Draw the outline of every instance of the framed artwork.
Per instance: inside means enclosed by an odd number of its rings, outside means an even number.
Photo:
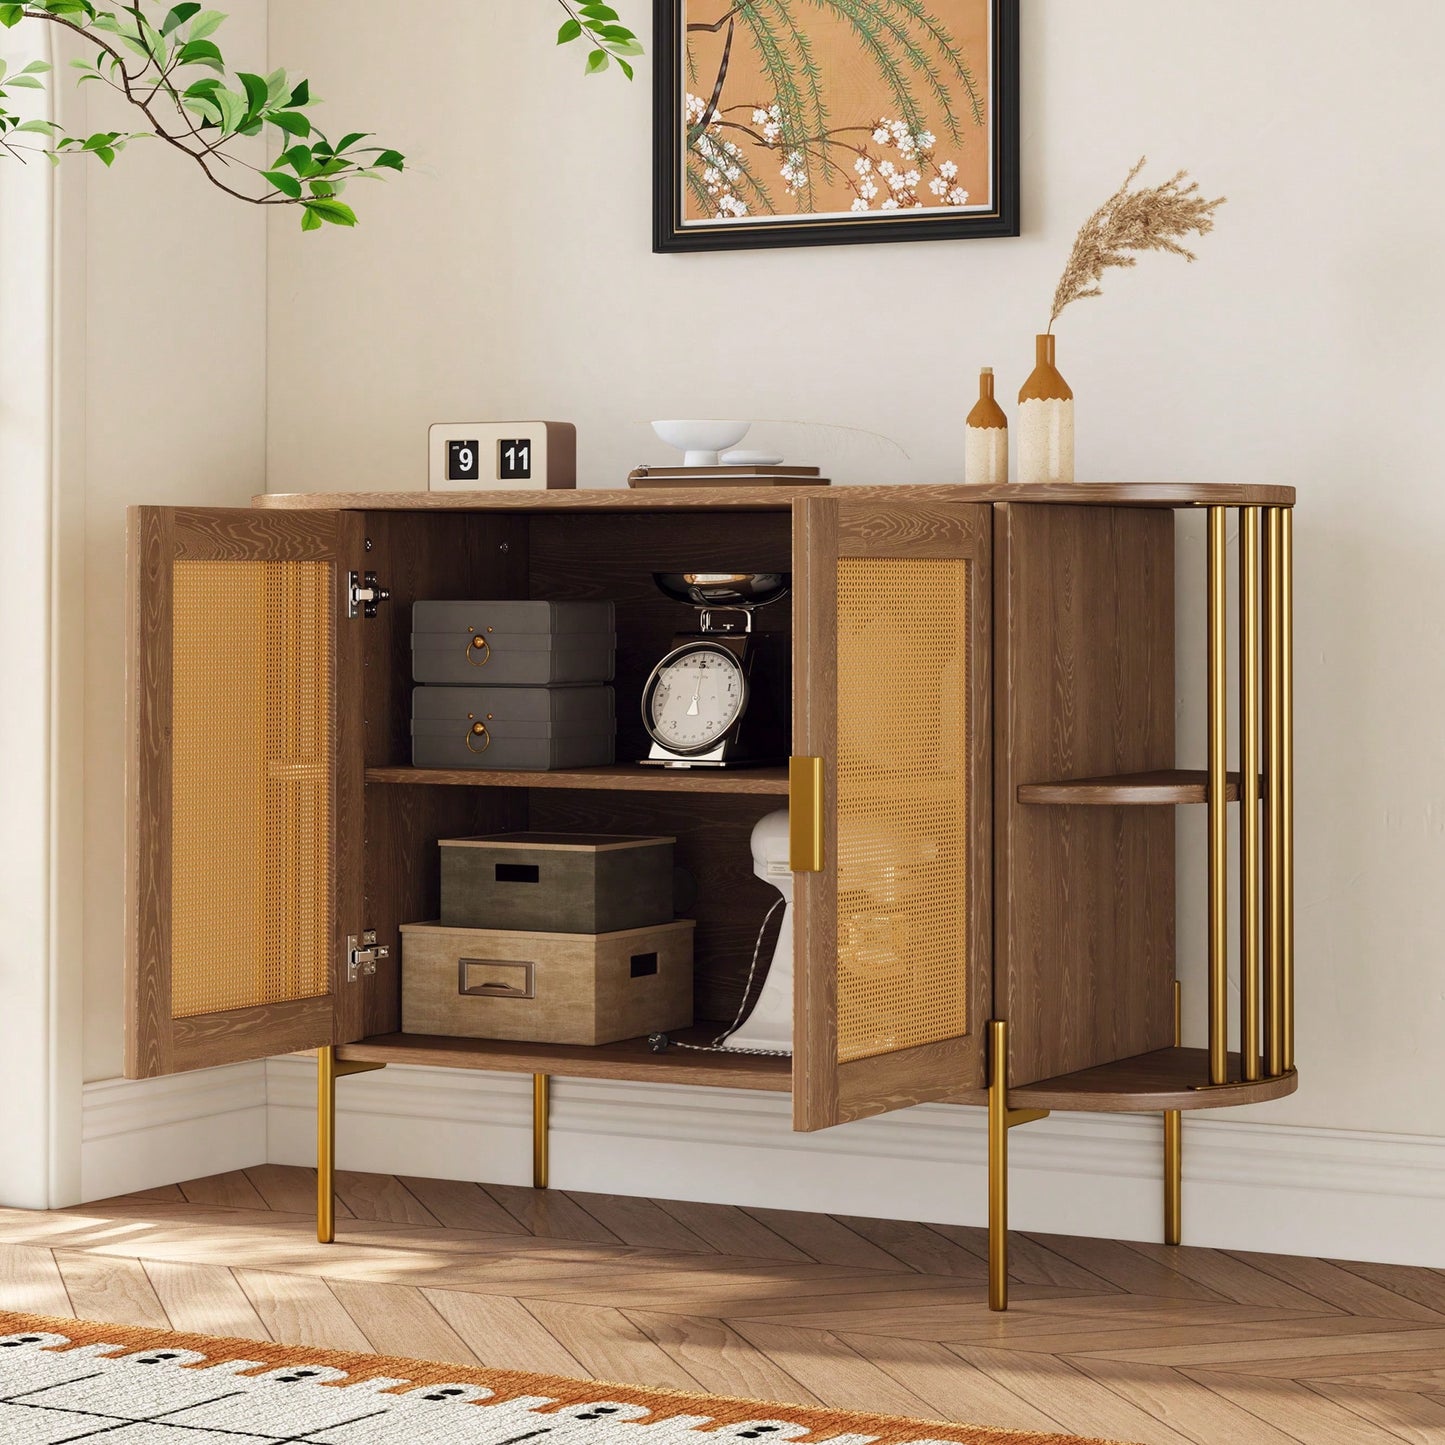
[[[1018,0],[655,0],[654,247],[655,252],[1019,235]]]

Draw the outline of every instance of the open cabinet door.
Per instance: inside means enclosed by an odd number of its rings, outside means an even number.
[[[347,944],[361,923],[360,619],[348,619],[349,569],[360,567],[362,521],[355,513],[143,508],[130,512],[128,565],[126,1073],[149,1077],[331,1044],[345,1025]]]
[[[797,908],[793,1095],[795,1129],[814,1130],[929,1100],[959,1096],[984,1085],[984,1046],[991,993],[991,507],[922,500],[852,501],[842,489],[795,503],[794,761],[790,805]]]

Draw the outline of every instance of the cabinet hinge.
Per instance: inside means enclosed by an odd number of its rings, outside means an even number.
[[[377,614],[378,603],[389,599],[391,593],[380,586],[377,574],[372,571],[358,572],[353,570],[349,574],[348,617],[364,616],[373,619]]]
[[[389,959],[389,947],[377,945],[377,933],[373,930],[365,930],[358,939],[354,934],[347,937],[347,983],[354,983],[364,976],[375,976],[378,962]]]

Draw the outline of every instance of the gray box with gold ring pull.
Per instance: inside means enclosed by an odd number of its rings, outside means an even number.
[[[502,687],[419,686],[412,691],[412,757],[414,767],[513,770],[550,770],[608,765],[614,761],[616,730],[614,692],[610,686]]]
[[[530,686],[598,684],[613,680],[616,644],[614,605],[610,602],[561,602],[511,600],[417,601],[412,614],[413,681],[454,686]]]

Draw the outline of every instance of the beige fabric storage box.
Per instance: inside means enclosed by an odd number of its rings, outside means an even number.
[[[604,934],[669,922],[674,916],[674,841],[673,837],[570,833],[514,832],[440,840],[441,923],[454,927],[524,930],[553,933]]]
[[[693,1021],[693,920],[680,920],[652,927],[593,935],[451,928],[434,922],[402,925],[402,1026],[405,1033],[593,1046],[690,1026]]]

